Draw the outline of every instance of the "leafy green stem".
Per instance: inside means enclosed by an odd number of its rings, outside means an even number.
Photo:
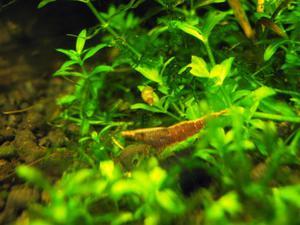
[[[275,88],[272,89],[278,93],[285,94],[293,96],[296,96],[300,97],[300,93],[295,91],[281,89]],[[251,82],[254,83],[256,85],[261,86],[265,86],[265,85],[256,79],[251,76],[243,76],[244,80],[245,78],[250,84]]]
[[[204,44],[205,47],[207,51],[210,62],[213,67],[216,63],[212,52],[212,51],[208,41],[207,40]]]
[[[225,91],[223,86],[220,86],[220,89],[224,97],[225,102],[228,108],[229,107],[231,106],[231,102],[229,97]]]
[[[178,121],[182,120],[181,119],[175,115],[167,111],[162,112],[168,115]]]
[[[179,108],[176,104],[172,103],[172,105],[175,110],[181,117],[185,115],[185,113],[180,110],[182,109],[179,109]]]
[[[266,113],[260,112],[255,112],[253,116],[256,118],[267,119],[278,121],[283,121],[295,123],[300,123],[300,117],[289,116],[285,116],[273,114]]]
[[[92,1],[87,1],[86,3],[88,7],[92,12],[98,20],[102,26],[106,28],[110,34],[114,36],[117,40],[118,39],[122,40],[122,44],[126,46],[131,52],[135,54],[138,59],[140,59],[142,55],[132,46],[123,38],[121,38],[121,36],[117,34],[117,32],[110,27],[109,26],[109,25],[101,16],[98,11],[91,2]]]

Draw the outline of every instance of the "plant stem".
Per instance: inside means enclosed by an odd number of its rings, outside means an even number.
[[[79,148],[79,152],[81,156],[81,158],[82,156],[84,160],[85,159],[94,169],[97,168],[97,167],[94,161],[85,151],[86,148],[85,147],[82,143]]]
[[[282,89],[274,88],[272,89],[274,90],[278,93],[285,94],[293,96],[294,95],[300,97],[300,93],[295,91],[286,90]],[[242,75],[244,79],[246,79],[249,83],[253,82],[255,85],[262,86],[267,86],[265,85],[251,76],[253,76],[253,74],[250,76],[244,76]],[[260,71],[261,73],[261,70]]]
[[[210,62],[212,65],[213,67],[216,63],[214,57],[212,53],[211,47],[210,46],[208,40],[204,43],[204,44],[207,51]]]
[[[290,122],[295,123],[300,123],[300,117],[286,116],[279,115],[266,113],[259,112],[255,112],[253,116],[256,118],[267,119],[278,121]]]
[[[181,121],[181,119],[175,115],[167,111],[163,111],[162,113],[164,113],[168,115],[178,121]]]
[[[220,89],[224,97],[226,105],[228,106],[226,107],[230,107],[232,105],[230,100],[226,92],[225,91],[223,86],[220,86]]]
[[[130,51],[136,55],[139,60],[141,58],[141,54],[138,51],[119,35],[110,27],[109,26],[107,22],[103,19],[97,10],[94,6],[90,1],[87,1],[86,3],[89,8],[98,20],[102,26],[103,26],[107,29],[109,33],[115,37],[116,39],[120,39],[122,40],[122,44],[126,46]]]
[[[179,108],[176,104],[172,103],[172,105],[175,110],[181,117],[185,115],[184,114]]]

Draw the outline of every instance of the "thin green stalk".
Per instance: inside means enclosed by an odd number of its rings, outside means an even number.
[[[122,40],[122,44],[124,45],[137,56],[138,60],[139,59],[141,58],[141,54],[125,40],[120,37],[112,28],[108,26],[108,24],[101,16],[97,10],[94,6],[90,1],[87,1],[86,3],[89,8],[98,20],[102,26],[106,27],[106,28],[110,34],[112,34],[116,39],[120,39]]]
[[[182,120],[181,119],[175,115],[167,111],[162,112],[168,115],[178,121]]]
[[[279,93],[285,94],[293,96],[294,95],[300,97],[300,93],[298,92],[286,90],[279,89],[275,88],[274,90]]]
[[[179,108],[176,104],[172,103],[172,105],[175,110],[181,117],[185,115],[184,114]]]
[[[278,93],[285,94],[293,96],[293,95],[298,96],[300,97],[300,93],[295,91],[286,90],[275,88],[272,89],[274,90]],[[253,74],[250,76],[243,76],[243,78],[247,80],[249,83],[253,82],[255,84],[259,86],[265,86],[264,84],[252,77],[253,75]],[[261,73],[261,70],[260,71]]]
[[[256,118],[267,119],[272,120],[285,122],[300,123],[300,117],[286,116],[279,115],[266,113],[259,112],[255,112],[253,116]]]
[[[113,122],[107,122],[99,120],[89,120],[89,124],[94,125],[101,125],[105,126],[107,125],[118,126],[131,125],[134,123],[132,122],[125,122],[121,121],[117,122],[119,121]],[[81,119],[73,117],[68,117],[68,120],[73,122],[80,123]]]
[[[224,97],[226,105],[228,108],[232,105],[228,95],[227,94],[224,89],[222,85],[220,88],[220,89]]]
[[[79,148],[79,152],[82,157],[92,166],[92,168],[96,169],[97,167],[93,159],[86,153],[84,149],[86,149],[84,145],[82,143]]]
[[[215,66],[216,63],[210,46],[208,40],[204,43],[204,44],[207,51],[210,62],[213,68],[214,65]],[[226,107],[230,107],[231,106],[231,102],[222,85],[220,88],[220,89],[224,97],[226,105],[228,106]]]
[[[212,51],[208,41],[207,40],[204,44],[207,51],[210,62],[212,65],[213,66],[216,64]]]

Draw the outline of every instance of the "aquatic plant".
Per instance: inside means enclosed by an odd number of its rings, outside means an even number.
[[[88,168],[67,172],[56,185],[49,184],[38,171],[25,167],[20,167],[17,174],[45,190],[50,196],[49,204],[35,208],[38,217],[33,218],[31,224],[85,224],[217,224],[296,224],[299,220],[299,174],[291,168],[299,168],[300,128],[300,98],[298,77],[300,44],[298,19],[300,14],[300,4],[296,1],[235,1],[211,0],[207,1],[161,0],[152,1],[142,0],[132,0],[123,4],[113,3],[106,9],[89,0],[74,0],[86,5],[99,22],[95,27],[83,29],[76,37],[76,50],[57,49],[69,58],[54,75],[74,80],[74,92],[57,101],[66,108],[61,118],[79,124],[81,131],[78,150],[80,158],[89,164]],[[106,63],[93,66],[88,61],[100,54],[106,55]],[[124,148],[128,143],[127,137],[131,137],[143,143],[144,147]],[[206,121],[198,118],[220,112],[227,112],[220,116]],[[55,0],[44,0],[39,3],[40,8],[50,4],[55,4]],[[88,46],[89,39],[101,40],[94,46]],[[211,180],[207,185],[203,183],[207,173]],[[184,185],[188,185],[192,191],[186,193]]]

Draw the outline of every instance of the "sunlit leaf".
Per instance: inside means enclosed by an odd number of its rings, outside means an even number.
[[[276,93],[272,88],[265,86],[263,86],[259,88],[252,92],[251,94],[255,100],[256,101],[261,101],[262,99],[276,94]]]
[[[212,69],[209,76],[212,78],[216,78],[216,84],[217,86],[221,86],[222,85],[225,78],[229,75],[234,58],[232,57],[229,58],[225,60],[220,64],[215,65]]]
[[[229,215],[234,215],[241,211],[241,205],[238,199],[238,196],[236,192],[229,192],[223,196],[218,200],[212,204],[208,210],[206,211],[208,220],[211,221],[217,221],[223,219],[226,213],[231,214]]]
[[[93,175],[93,171],[89,169],[82,169],[77,171],[76,172],[72,177],[72,179],[69,183],[70,186],[74,188],[75,186],[79,185],[85,181],[85,180],[89,178]]]
[[[142,192],[141,186],[138,185],[135,181],[131,180],[120,180],[115,183],[114,184],[111,189],[111,193],[113,197],[113,198],[118,199],[122,197],[123,195],[128,194],[141,194]]]
[[[86,41],[86,37],[87,33],[86,29],[83,29],[79,34],[76,41],[76,50],[78,54],[82,54],[81,53],[84,47]]]
[[[233,192],[230,192],[225,195],[221,197],[222,198],[218,200],[218,202],[222,207],[225,211],[232,215],[236,214],[236,213],[240,212],[241,208],[241,206],[238,197],[237,193]]]
[[[166,171],[157,166],[157,167],[154,168],[149,174],[151,180],[154,186],[155,184],[157,187],[161,187],[160,186],[164,181],[166,179],[167,175]]]
[[[68,105],[73,103],[77,98],[77,96],[73,95],[68,95],[64,96],[58,99],[57,102],[59,105]]]
[[[66,222],[68,218],[68,210],[66,205],[64,204],[56,204],[56,206],[55,204],[51,210],[53,218],[56,222],[62,224],[66,224]]]
[[[172,21],[171,24],[184,32],[192,36],[193,36],[204,43],[207,43],[207,39],[203,34],[201,30],[195,26],[190,24],[186,22],[176,21]]]
[[[112,160],[105,160],[107,161],[102,161],[100,164],[100,171],[102,175],[110,180],[113,180],[119,178],[119,167],[116,166]]]
[[[33,184],[38,185],[36,186],[41,187],[49,191],[51,188],[51,187],[50,183],[49,183],[41,172],[35,168],[29,166],[23,165],[16,167],[16,172],[18,176]]]
[[[118,225],[127,223],[133,220],[134,218],[134,217],[133,213],[129,212],[121,212],[123,213],[119,213],[119,215],[114,218],[111,224],[114,225]]]
[[[162,84],[162,78],[160,74],[160,69],[157,67],[150,67],[147,65],[140,64],[134,68],[136,71],[140,72],[143,76],[152,81],[156,82],[160,84]]]
[[[190,73],[195,76],[198,77],[206,77],[208,78],[210,73],[209,72],[207,68],[207,64],[206,63],[201,57],[193,56],[192,55],[191,63],[187,66],[190,67],[191,67],[191,69]]]
[[[169,189],[164,189],[166,190],[156,192],[156,198],[161,207],[168,211],[168,212],[178,214],[178,213],[182,213],[184,209],[184,206],[180,199],[175,192]]]

